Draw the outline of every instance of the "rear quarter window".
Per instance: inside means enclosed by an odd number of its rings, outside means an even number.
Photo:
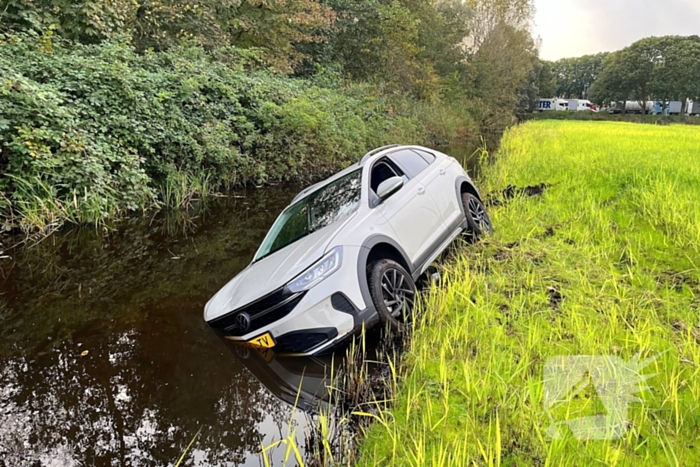
[[[413,151],[417,153],[423,157],[429,165],[430,164],[435,161],[436,157],[434,154],[428,153],[429,152],[414,149]]]
[[[389,156],[393,161],[403,169],[407,176],[411,179],[427,168],[429,164],[424,157],[411,150],[403,150],[390,154]]]

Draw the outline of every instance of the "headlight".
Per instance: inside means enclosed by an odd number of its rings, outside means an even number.
[[[291,292],[296,293],[308,290],[327,278],[338,270],[342,263],[342,247],[337,247],[333,249],[324,257],[321,260],[291,282],[287,286]]]

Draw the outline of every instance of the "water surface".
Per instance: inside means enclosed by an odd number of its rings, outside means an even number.
[[[241,191],[234,196],[213,200],[189,218],[171,212],[129,219],[109,233],[89,228],[65,230],[27,248],[12,249],[0,263],[0,466],[147,466],[174,465],[192,439],[199,433],[183,465],[198,466],[220,465],[261,466],[260,447],[284,438],[295,425],[297,443],[303,448],[307,411],[313,411],[324,391],[325,361],[277,359],[267,363],[244,349],[235,349],[219,340],[202,320],[203,305],[223,285],[248,264],[268,228],[301,187],[286,185]],[[476,163],[474,147],[453,147],[449,153],[473,167]],[[271,452],[273,465],[282,465],[283,448]],[[304,382],[297,409],[292,408],[300,381]]]

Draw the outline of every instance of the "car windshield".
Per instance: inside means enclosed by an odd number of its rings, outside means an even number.
[[[359,169],[323,187],[289,207],[282,213],[270,230],[256,256],[254,261],[258,261],[295,242],[306,236],[338,221],[348,216],[356,211],[360,204],[361,190],[361,178],[362,170]]]

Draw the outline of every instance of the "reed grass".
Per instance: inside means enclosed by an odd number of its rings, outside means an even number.
[[[196,201],[205,201],[218,187],[213,186],[211,173],[207,172],[199,173],[184,171],[177,171],[167,176],[161,187],[161,197],[162,203],[166,208],[175,209],[189,209]]]
[[[37,238],[43,238],[66,224],[81,225],[93,225],[105,228],[109,227],[111,222],[126,214],[126,210],[120,207],[121,194],[115,189],[107,187],[105,193],[99,194],[74,189],[69,196],[59,193],[61,188],[38,176],[24,177],[6,174],[13,181],[14,191],[12,201],[0,192],[0,221],[9,227],[18,229]],[[190,212],[204,204],[210,196],[221,188],[212,184],[212,178],[209,172],[197,173],[182,171],[176,171],[168,176],[160,186],[160,202],[152,203],[149,207],[165,208],[170,212],[179,213],[182,221],[187,222],[191,220]]]
[[[442,281],[423,294],[422,313],[398,374],[398,389],[391,408],[379,407],[371,417],[376,420],[361,443],[359,465],[413,466],[524,465],[561,466],[605,465],[622,466],[659,465],[700,465],[700,315],[700,158],[700,131],[687,125],[652,126],[623,123],[539,121],[512,128],[505,135],[496,163],[485,170],[483,189],[492,196],[491,213],[497,234],[476,245],[457,246],[442,268]],[[561,439],[551,439],[546,431],[551,421],[543,407],[545,398],[544,367],[549,357],[574,355],[615,356],[630,360],[637,354],[646,359],[661,354],[648,368],[650,390],[639,389],[640,402],[629,403],[629,428],[619,440],[581,441],[565,430]],[[602,414],[595,392],[591,387],[554,413],[559,420]],[[519,195],[507,200],[508,187],[525,187],[547,184],[542,196]]]
[[[14,201],[5,200],[5,205],[0,213],[0,218],[13,227],[17,227],[24,232],[33,234],[38,237],[46,236],[59,228],[66,223],[103,225],[106,219],[117,217],[123,213],[116,202],[105,202],[91,193],[73,190],[69,196],[62,196],[58,194],[59,188],[41,177],[35,176],[27,178],[6,174],[14,183]],[[112,200],[116,200],[118,196],[117,190],[108,190],[108,195]]]

